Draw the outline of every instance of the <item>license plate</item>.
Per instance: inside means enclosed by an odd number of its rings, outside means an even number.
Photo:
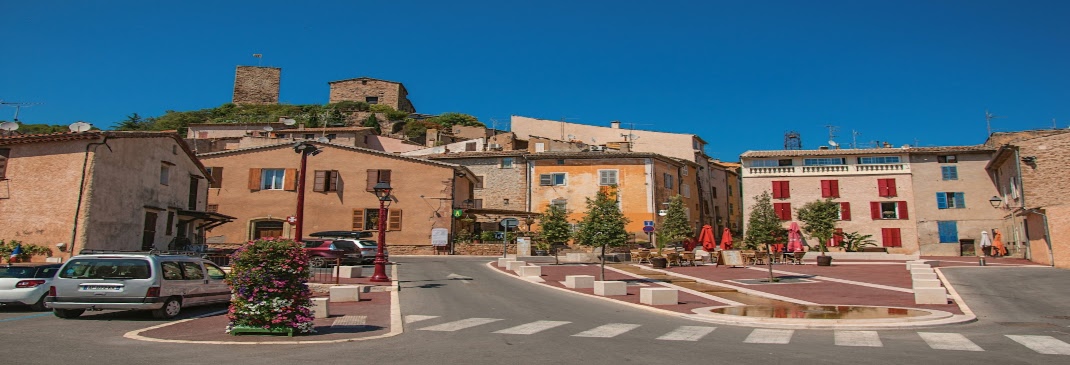
[[[86,291],[103,291],[116,292],[121,291],[122,288],[119,286],[94,285],[93,285],[83,285],[81,288]]]

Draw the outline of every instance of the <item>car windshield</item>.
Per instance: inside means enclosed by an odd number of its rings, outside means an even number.
[[[72,260],[65,266],[60,274],[60,278],[118,279],[148,279],[150,273],[148,260],[132,258],[86,258]]]
[[[334,241],[332,244],[333,248],[338,250],[353,251],[357,250],[357,246],[351,241]]]
[[[36,271],[36,267],[2,267],[0,270],[0,278],[33,278]]]

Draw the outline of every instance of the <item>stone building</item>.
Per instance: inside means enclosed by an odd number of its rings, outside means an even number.
[[[237,66],[235,75],[234,90],[232,99],[232,103],[239,105],[265,105],[278,104],[281,78],[281,68],[252,66]]]
[[[916,217],[921,256],[973,256],[978,253],[982,231],[997,227],[1003,213],[991,207],[987,200],[997,192],[985,169],[995,150],[990,146],[916,147],[909,149],[909,153],[915,202]]]
[[[365,102],[369,104],[380,104],[387,105],[399,111],[415,113],[416,109],[407,97],[407,91],[402,83],[365,77],[356,78],[329,82],[330,90],[329,103],[337,103],[343,101],[354,101]]]
[[[382,150],[382,145],[372,127],[336,127],[306,128],[302,125],[290,126],[280,123],[195,123],[188,126],[186,140],[196,153],[204,153],[268,145],[273,145],[285,142],[294,142],[306,140],[318,140],[322,138],[332,143],[350,146]]]

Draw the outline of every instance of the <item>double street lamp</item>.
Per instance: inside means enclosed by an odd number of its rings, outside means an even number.
[[[390,280],[385,271],[385,266],[387,262],[384,252],[385,243],[386,221],[386,203],[391,200],[391,196],[392,188],[388,182],[378,182],[373,188],[375,194],[379,201],[379,212],[377,220],[378,233],[377,248],[377,253],[374,262],[374,271],[373,275],[369,280],[373,282],[389,282]]]

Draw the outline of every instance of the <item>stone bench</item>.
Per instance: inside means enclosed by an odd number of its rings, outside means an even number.
[[[914,290],[915,300],[916,304],[948,304],[948,298],[946,289],[941,287],[935,288],[915,288]]]
[[[353,302],[360,301],[360,292],[364,290],[362,285],[341,285],[330,287],[329,292],[330,302]]]
[[[327,318],[330,316],[329,305],[329,298],[323,297],[316,297],[312,299],[312,309],[314,318]]]
[[[927,265],[922,266],[920,265],[912,265],[912,267],[910,271],[911,274],[928,273],[934,273],[935,271]]]
[[[358,278],[362,277],[362,273],[363,267],[361,266],[338,266],[338,278]]]
[[[626,283],[622,281],[594,281],[593,283],[595,295],[604,296],[620,296],[627,295]]]
[[[528,263],[521,261],[507,261],[506,266],[507,270],[511,271],[515,271],[519,269],[519,267],[528,265],[526,264]]]
[[[541,277],[541,266],[528,265],[530,266],[521,266],[517,272],[519,276],[524,277]]]
[[[498,258],[497,265],[500,269],[501,268],[507,267],[507,263],[515,260],[508,258]]]
[[[934,279],[916,279],[918,280],[913,280],[912,287],[916,289],[919,288],[940,288],[941,284],[940,280]]]
[[[594,284],[594,276],[588,275],[567,275],[565,282],[565,287],[570,288],[576,289],[585,288],[593,288]]]
[[[678,290],[669,288],[640,288],[640,303],[650,305],[674,305],[678,304]]]
[[[931,272],[927,273],[912,273],[911,278],[912,276],[912,280],[938,280],[937,276],[935,272]]]

